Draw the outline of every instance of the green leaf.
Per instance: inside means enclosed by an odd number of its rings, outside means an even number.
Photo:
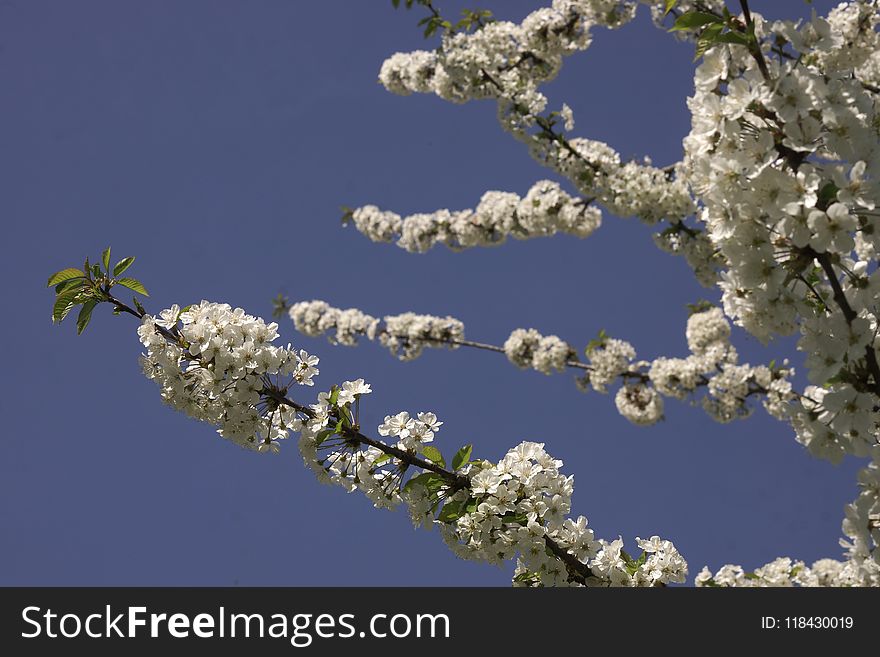
[[[373,461],[373,467],[376,467],[388,461],[393,458],[391,454],[385,453]]]
[[[678,1],[679,0],[667,0],[666,3],[664,16],[668,14],[674,8]]]
[[[77,278],[69,279],[60,283],[55,286],[55,292],[59,295],[72,290],[78,290],[85,285],[85,279],[80,277]]]
[[[50,276],[48,279],[47,287],[50,287],[64,281],[76,278],[84,278],[84,273],[82,270],[74,268],[68,268],[57,272]]]
[[[504,514],[501,518],[502,522],[506,523],[522,525],[522,526],[526,525],[528,521],[528,517],[523,513],[517,514],[510,512]]]
[[[702,57],[707,50],[714,45],[716,37],[720,34],[724,27],[723,23],[716,23],[710,25],[703,31],[698,40],[694,58],[695,61]]]
[[[431,472],[424,472],[411,478],[404,487],[404,492],[416,485],[422,485],[428,490],[429,494],[435,494],[440,490],[447,485],[445,479],[439,474]]]
[[[456,520],[463,515],[461,502],[453,501],[445,503],[438,517],[439,521],[446,523]]]
[[[135,257],[126,257],[121,260],[114,266],[113,271],[113,275],[114,277],[118,276],[126,270],[132,265],[135,260]]]
[[[148,292],[141,282],[136,279],[127,277],[116,280],[118,284],[123,286],[145,296],[149,296]]]
[[[735,32],[727,32],[718,36],[714,40],[715,43],[724,43],[748,46],[750,45],[750,39],[745,35]]]
[[[334,429],[325,429],[321,431],[316,435],[316,445],[319,446],[329,437],[335,434]]]
[[[109,245],[106,250],[103,251],[102,256],[102,260],[104,267],[105,271],[109,273],[110,269],[109,267],[111,251],[111,247]]]
[[[673,26],[669,31],[679,31],[690,30],[713,23],[722,22],[722,18],[713,14],[697,11],[692,11],[681,15],[676,20]]]
[[[445,461],[441,453],[437,448],[430,445],[422,446],[422,454],[435,463],[439,465],[444,468],[446,467]]]
[[[81,334],[87,326],[90,320],[92,312],[98,301],[92,299],[85,302],[77,318],[77,335]]]
[[[538,574],[527,571],[523,571],[513,577],[513,581],[517,582],[526,583],[530,585],[537,586],[540,584],[540,577]]]
[[[452,462],[452,467],[454,470],[458,470],[469,462],[472,452],[473,447],[472,444],[467,444],[458,450],[453,457]]]
[[[340,390],[339,387],[334,385],[331,389],[331,392],[328,401],[330,405],[337,405]]]
[[[57,296],[53,308],[52,317],[53,323],[60,323],[67,315],[76,304],[74,300],[76,296],[75,292]]]
[[[817,207],[822,208],[826,208],[836,199],[839,189],[834,182],[828,182],[819,191],[817,203]]]
[[[346,406],[338,406],[338,409],[340,417],[340,421],[349,429],[352,425],[352,419],[351,414],[349,410]]]
[[[688,316],[708,311],[715,307],[712,303],[706,300],[700,300],[693,304],[686,304],[688,311]]]
[[[343,226],[347,226],[353,219],[354,209],[348,206],[341,206],[342,215],[341,218],[341,222]]]
[[[601,329],[598,334],[596,338],[592,339],[587,345],[585,349],[585,353],[588,357],[595,349],[605,346],[608,336],[605,330]]]
[[[142,315],[146,314],[146,312],[144,308],[140,302],[136,297],[133,297],[133,302],[138,312]]]
[[[630,576],[634,575],[638,571],[639,567],[647,562],[647,552],[643,551],[639,558],[635,560],[622,549],[621,553],[624,558],[626,569]]]

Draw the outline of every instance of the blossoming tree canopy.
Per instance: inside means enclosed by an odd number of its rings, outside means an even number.
[[[371,204],[345,210],[344,220],[372,240],[420,254],[440,245],[457,250],[503,245],[509,239],[535,239],[566,233],[584,239],[600,229],[602,212],[641,219],[661,249],[684,257],[699,283],[720,296],[720,304],[696,303],[684,327],[689,353],[638,360],[634,344],[603,332],[582,347],[535,328],[514,328],[502,346],[470,340],[458,318],[408,313],[378,317],[318,300],[278,301],[279,317],[287,313],[297,331],[345,346],[376,340],[402,361],[415,359],[427,348],[474,348],[498,352],[519,368],[551,374],[572,369],[579,389],[613,394],[618,413],[638,426],[661,421],[667,400],[696,401],[719,423],[747,417],[757,405],[791,428],[792,436],[815,456],[836,463],[846,457],[863,460],[858,497],[845,510],[843,557],[811,564],[783,557],[749,572],[737,565],[701,571],[694,581],[700,586],[879,586],[880,578],[880,373],[878,331],[877,205],[880,200],[880,5],[877,0],[852,0],[805,21],[767,21],[744,0],[728,7],[722,0],[556,0],[517,23],[494,19],[489,11],[469,12],[453,23],[429,0],[392,2],[424,10],[424,33],[440,42],[435,49],[393,54],[379,68],[380,84],[396,95],[433,94],[452,103],[495,102],[501,127],[564,183],[542,180],[518,192],[488,190],[471,209],[443,209],[404,216]],[[308,404],[295,392],[318,376],[319,358],[300,349],[275,345],[279,327],[226,304],[204,301],[151,314],[137,301],[131,307],[116,296],[118,285],[146,295],[142,283],[122,276],[134,260],[128,257],[111,268],[109,248],[99,264],[61,270],[47,281],[57,289],[53,318],[58,322],[79,305],[78,331],[82,332],[99,303],[138,318],[143,370],[171,406],[216,427],[221,437],[258,452],[275,453],[294,434],[304,461],[321,481],[364,493],[376,507],[405,506],[416,526],[434,527],[457,556],[489,563],[516,561],[513,583],[528,586],[654,586],[684,582],[690,570],[674,544],[657,536],[634,539],[640,554],[626,552],[622,537],[596,538],[585,517],[571,515],[572,480],[548,443],[522,441],[495,461],[483,459],[478,445],[447,445],[438,436],[442,423],[431,410],[390,412],[374,432],[360,425],[360,406],[373,389],[363,378],[334,385]],[[694,93],[686,102],[692,118],[680,161],[660,168],[647,159],[626,161],[610,144],[575,135],[576,117],[568,105],[553,107],[540,88],[557,75],[565,59],[589,48],[594,29],[616,29],[633,18],[644,4],[658,26],[695,45]],[[732,339],[732,324],[762,341],[797,333],[802,362],[741,363]],[[810,385],[793,384],[795,365],[805,368]]]

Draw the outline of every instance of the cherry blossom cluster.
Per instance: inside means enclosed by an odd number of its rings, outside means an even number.
[[[350,492],[359,490],[370,499],[376,508],[393,508],[400,503],[399,486],[402,473],[399,462],[381,449],[381,443],[366,445],[350,438],[357,419],[351,412],[362,396],[372,392],[371,386],[362,379],[344,382],[341,387],[319,393],[317,402],[306,409],[302,408],[303,422],[298,446],[304,462],[316,475],[322,483],[338,485]],[[404,439],[416,434],[415,422],[402,412],[396,417],[400,422],[394,435],[404,434]],[[419,431],[423,437],[432,431],[420,423]],[[418,441],[413,436],[409,443],[411,448]]]
[[[773,333],[791,334],[798,325],[799,315],[823,327],[815,333],[828,335],[826,312],[816,313],[814,306],[830,303],[829,289],[814,279],[815,257],[832,254],[843,259],[840,265],[866,281],[865,265],[850,259],[856,236],[874,249],[875,232],[863,230],[876,203],[878,163],[877,151],[876,100],[852,75],[852,69],[820,68],[802,63],[819,59],[806,56],[793,62],[769,60],[773,84],[767,84],[746,48],[715,47],[707,53],[695,76],[696,95],[688,102],[693,115],[692,131],[685,141],[687,179],[703,203],[700,216],[727,265],[720,284],[726,313],[764,341]],[[829,52],[843,45],[843,36],[832,31],[829,23],[818,17],[800,29],[788,22],[765,26],[757,16],[759,30],[803,47],[811,39],[814,52]],[[876,41],[876,6],[872,20],[863,22]],[[809,344],[803,344],[803,350],[813,354]],[[858,3],[866,11],[870,3]]]
[[[371,340],[375,339],[380,320],[370,316],[356,309],[340,309],[332,307],[324,301],[313,301],[296,303],[289,310],[289,315],[297,330],[306,335],[314,337],[327,333],[332,333],[328,338],[333,344],[339,344],[347,346],[355,346],[359,337],[364,336]]]
[[[503,345],[503,349],[509,361],[521,369],[531,368],[546,374],[550,374],[554,371],[564,372],[571,361],[576,360],[576,352],[570,345],[556,335],[544,336],[534,329],[515,329]]]
[[[737,365],[738,354],[730,342],[731,326],[718,307],[694,312],[688,320],[686,335],[691,354],[686,358],[660,357],[652,361],[636,361],[636,349],[628,342],[602,334],[587,347],[588,363],[579,363],[574,348],[556,336],[543,336],[534,329],[514,331],[503,347],[508,359],[519,367],[530,367],[546,374],[573,366],[587,372],[575,381],[582,390],[593,389],[604,394],[612,383],[623,382],[615,395],[615,405],[622,416],[638,425],[651,425],[663,418],[664,396],[684,400],[703,390],[702,406],[713,419],[724,423],[751,413],[746,403],[749,396],[760,395],[767,412],[779,419],[788,419],[791,403],[795,398],[789,378],[794,372],[788,367]]]
[[[828,387],[807,386],[797,405],[789,409],[790,421],[795,430],[797,439],[816,457],[839,463],[847,453],[861,457],[868,456],[872,447],[877,444],[878,420],[876,410],[877,396],[870,392],[861,392],[851,385],[840,384]]]
[[[871,586],[858,578],[859,573],[850,562],[826,558],[818,560],[808,567],[803,561],[794,561],[787,557],[781,557],[750,572],[745,571],[740,565],[725,565],[714,574],[706,567],[695,577],[695,587],[751,587],[755,588],[770,587],[828,587],[851,586]]]
[[[650,160],[622,162],[619,154],[604,142],[580,138],[565,138],[546,128],[536,132],[523,129],[512,134],[527,144],[533,159],[571,180],[584,197],[596,199],[612,214],[621,217],[634,216],[649,224],[655,224],[663,218],[678,221],[694,212],[694,204],[687,186],[676,173],[677,169],[666,170],[653,166]],[[528,119],[519,117],[525,124],[530,126]]]
[[[445,33],[441,47],[434,51],[419,50],[406,53],[396,53],[384,62],[379,73],[379,82],[394,94],[433,93],[448,101],[459,103],[485,98],[511,100],[529,106],[532,114],[539,114],[546,105],[546,99],[536,90],[540,85],[555,78],[561,69],[563,58],[588,49],[592,42],[591,30],[598,26],[613,29],[623,26],[635,17],[636,2],[623,0],[553,0],[550,7],[537,9],[518,24],[507,21],[495,21],[472,33],[463,32]],[[658,26],[662,26],[665,4],[662,0],[638,0],[643,4],[649,5]],[[721,8],[721,0],[697,3],[684,0],[675,13],[687,11],[695,5]]]
[[[455,342],[464,339],[464,326],[461,321],[450,316],[443,317],[406,312],[402,314],[385,316],[383,320],[385,328],[379,335],[380,343],[401,360],[413,360],[420,355],[425,347],[434,347],[446,345],[450,348],[456,348]]]
[[[703,287],[712,288],[718,284],[719,271],[723,264],[723,260],[717,252],[706,231],[691,228],[682,222],[674,222],[671,226],[654,235],[655,244],[664,251],[671,254],[682,256],[693,271],[697,280]]]
[[[658,243],[667,251],[685,256],[706,286],[715,284],[718,263],[705,238],[700,239],[700,231],[690,228],[686,236],[673,239],[682,219],[693,212],[694,206],[685,184],[665,171],[652,166],[649,161],[621,163],[619,155],[604,143],[582,139],[565,140],[564,148],[558,141],[532,136],[532,153],[540,162],[574,181],[583,198],[574,198],[562,190],[557,182],[544,181],[537,182],[522,199],[513,193],[492,191],[486,192],[475,210],[452,211],[443,209],[430,213],[419,213],[402,218],[397,214],[368,204],[351,212],[351,219],[357,229],[375,242],[393,242],[410,252],[421,253],[440,243],[454,250],[502,244],[508,235],[518,239],[551,236],[561,231],[582,238],[588,236],[601,225],[601,211],[591,203],[598,201],[616,216],[636,216],[651,225],[665,218],[675,222],[657,237]]]
[[[610,542],[600,539],[596,541],[598,548],[597,556],[589,563],[594,576],[587,579],[587,586],[651,587],[684,582],[687,575],[687,563],[669,540],[662,540],[659,536],[653,536],[649,539],[636,538],[636,543],[643,552],[640,558],[634,561],[623,548],[624,541],[620,538]],[[524,587],[547,586],[541,572],[530,569],[528,560],[519,558],[512,582],[515,587]]]
[[[298,331],[314,338],[325,333],[332,333],[329,337],[332,342],[348,346],[356,346],[358,337],[365,337],[372,341],[377,340],[400,360],[411,360],[417,358],[426,347],[446,346],[456,348],[455,342],[464,339],[464,324],[451,316],[440,317],[409,312],[396,315],[385,316],[381,321],[356,309],[337,309],[323,301],[314,300],[295,303],[289,308],[289,315]]]
[[[437,52],[420,50],[409,53],[396,53],[382,64],[379,81],[391,92],[402,95],[414,93],[433,93],[447,100],[458,103],[481,98],[497,98],[504,89],[519,89],[523,96],[531,94],[538,105],[544,98],[534,92],[538,84],[553,79],[560,70],[563,57],[588,48],[592,40],[590,30],[595,26],[618,27],[630,21],[634,15],[635,3],[616,0],[553,0],[551,7],[539,9],[531,13],[519,25],[506,21],[495,21],[472,33],[461,32],[444,35],[442,46]]]
[[[880,37],[877,32],[879,4],[874,0],[863,0],[859,2],[842,2],[830,11],[824,22],[814,20],[802,30],[797,30],[791,22],[779,25],[797,52],[809,53],[816,58],[818,69],[839,72],[852,70],[857,80],[876,86],[880,80]]]
[[[495,191],[485,192],[476,209],[453,212],[441,210],[428,214],[416,214],[403,218],[392,212],[383,211],[371,204],[352,211],[351,219],[358,230],[375,242],[396,242],[399,247],[411,252],[421,253],[438,244],[444,244],[455,251],[478,246],[490,246],[502,244],[509,236],[520,239],[553,235],[560,232],[584,238],[590,235],[602,223],[600,210],[581,199],[573,198],[561,189],[558,183],[544,180],[534,184],[523,198],[513,193]]]
[[[486,461],[475,461],[467,470],[470,486],[461,490],[450,490],[445,499],[444,509],[452,506],[452,512],[440,514],[437,524],[447,544],[459,557],[491,563],[501,563],[518,555],[514,583],[519,585],[562,586],[577,584],[592,586],[653,586],[685,581],[688,566],[671,542],[654,537],[648,541],[636,540],[645,553],[636,562],[623,552],[621,539],[610,542],[596,539],[585,517],[569,518],[574,479],[560,473],[562,462],[548,455],[542,443],[524,442],[508,452],[496,465]],[[568,565],[548,548],[548,540],[588,568],[590,573],[581,583],[571,579]],[[415,487],[410,496],[415,509],[424,512],[430,501],[430,491],[424,487]]]
[[[616,401],[620,413],[637,424],[650,424],[662,417],[662,396],[685,400],[703,387],[706,391],[701,402],[705,411],[716,421],[727,422],[750,414],[750,409],[746,404],[748,397],[757,394],[762,396],[764,408],[775,417],[783,419],[794,396],[788,379],[794,371],[786,367],[739,365],[737,352],[730,342],[730,324],[717,307],[692,313],[687,324],[686,336],[691,355],[685,358],[660,357],[649,363],[638,363],[638,370],[647,374],[635,383],[628,382],[617,392]],[[622,366],[627,373],[627,359],[635,358],[635,351],[626,343],[614,347],[615,354],[610,358],[603,353],[608,347],[603,346],[591,353],[591,363],[596,369],[588,375],[591,382],[598,372],[602,387]]]
[[[841,3],[826,19],[816,16],[806,23],[766,22],[754,15],[756,30],[768,54],[765,73],[746,48],[715,47],[708,52],[695,74],[695,94],[688,102],[693,115],[691,133],[685,140],[687,180],[702,202],[699,217],[724,264],[719,284],[726,314],[763,341],[800,330],[799,350],[805,353],[808,379],[813,383],[787,411],[798,438],[813,454],[837,462],[847,453],[865,457],[879,434],[875,409],[880,380],[876,349],[877,323],[876,309],[880,280],[875,264],[879,234],[874,228],[878,201],[880,96],[870,88],[880,50],[880,4],[875,0]]]
[[[620,155],[605,143],[579,138],[567,138],[555,128],[560,119],[565,132],[574,129],[574,115],[567,104],[558,112],[546,112],[547,99],[537,88],[557,75],[564,57],[586,49],[591,43],[590,30],[596,26],[616,28],[632,20],[637,3],[612,0],[554,0],[551,7],[535,10],[519,24],[497,20],[472,33],[445,34],[438,50],[395,54],[383,63],[378,79],[391,93],[434,93],[455,103],[487,98],[497,100],[500,125],[528,147],[531,155],[540,163],[568,178],[587,201],[597,201],[618,217],[635,216],[652,225],[665,218],[675,227],[695,210],[692,196],[677,167],[658,169],[649,160],[622,162]],[[419,253],[440,240],[454,248],[499,243],[505,232],[491,229],[499,224],[497,219],[487,228],[483,213],[439,211],[429,215],[418,214],[403,221],[398,215],[367,206],[353,212],[357,228],[376,241],[390,241],[400,232],[399,245]],[[690,239],[662,239],[665,250],[685,256],[704,285],[715,284],[715,264],[705,239],[692,239],[701,231],[690,228]],[[575,215],[577,230],[589,233],[598,226],[600,214],[592,205],[584,205]],[[514,199],[489,193],[495,210],[511,206]],[[643,0],[657,15],[666,3]],[[530,230],[526,236],[550,235],[543,220],[539,231]],[[512,207],[506,211],[500,225],[513,223]]]
[[[216,426],[220,435],[244,447],[262,452],[275,452],[281,439],[300,429],[301,422],[289,408],[273,404],[266,396],[267,389],[286,387],[292,384],[312,385],[319,359],[305,352],[271,345],[277,337],[277,325],[247,314],[240,308],[233,309],[227,304],[202,301],[183,310],[175,304],[156,316],[144,315],[137,333],[147,352],[141,356],[142,372],[161,388],[162,399],[171,406],[197,419]]]
[[[787,586],[814,587],[819,586],[875,587],[880,586],[880,494],[880,447],[873,447],[873,459],[866,468],[859,471],[858,480],[861,491],[856,500],[847,507],[842,529],[847,539],[840,542],[847,550],[846,560],[822,559],[808,567],[801,561],[793,561],[789,558],[779,558],[749,574],[739,565],[725,565],[714,574],[706,567],[695,578],[695,586],[754,587]]]

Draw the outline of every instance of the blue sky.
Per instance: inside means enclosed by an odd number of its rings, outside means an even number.
[[[4,224],[3,273],[7,319],[1,326],[6,372],[0,404],[4,419],[0,453],[0,585],[508,585],[512,570],[459,561],[446,549],[436,532],[415,531],[404,512],[376,511],[364,497],[319,484],[303,466],[293,441],[275,458],[246,453],[160,403],[156,388],[139,373],[136,323],[99,307],[87,332],[78,338],[72,323],[52,327],[46,275],[112,245],[115,256],[137,255],[132,272],[150,288],[149,310],[206,299],[227,302],[268,317],[277,292],[381,315],[411,310],[459,317],[469,338],[500,344],[514,327],[533,327],[583,347],[601,328],[634,344],[643,358],[685,354],[686,303],[719,295],[694,283],[684,262],[656,250],[648,226],[606,215],[602,228],[586,241],[564,236],[456,254],[440,248],[421,256],[371,242],[339,222],[340,206],[372,203],[401,213],[473,207],[487,188],[524,193],[536,179],[554,178],[498,127],[493,103],[448,104],[434,97],[394,97],[375,82],[381,62],[394,51],[428,47],[416,26],[418,12],[393,11],[389,2],[53,2],[5,0],[0,4],[0,212]],[[686,404],[667,402],[666,421],[652,428],[634,427],[616,413],[612,396],[578,392],[570,376],[519,372],[497,353],[429,351],[414,363],[398,363],[376,344],[350,349],[299,336],[285,319],[281,336],[321,357],[319,387],[363,376],[375,389],[360,410],[368,428],[391,412],[433,410],[446,422],[435,443],[447,453],[473,441],[476,455],[494,460],[522,440],[542,441],[575,477],[574,514],[585,514],[601,538],[661,535],[674,541],[692,570],[735,562],[751,569],[782,554],[806,560],[837,556],[843,506],[855,496],[855,460],[836,467],[812,458],[795,442],[791,431],[758,409],[750,420],[720,426]],[[567,101],[575,113],[578,135],[606,141],[626,156],[650,155],[661,166],[679,159],[689,120],[684,99],[692,91],[693,49],[652,28],[644,10],[636,22],[617,32],[597,31],[592,49],[569,60],[546,92],[556,106]],[[733,337],[745,360],[761,361],[793,354],[791,339],[764,347],[738,330]],[[518,20],[539,3],[510,0],[493,7],[500,17]],[[807,14],[801,0],[762,1],[752,9]],[[449,15],[471,4],[442,2]]]

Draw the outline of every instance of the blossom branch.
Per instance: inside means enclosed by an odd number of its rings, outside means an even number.
[[[358,428],[342,426],[339,431],[342,435],[356,443],[366,444],[396,458],[408,466],[414,466],[440,475],[456,488],[464,488],[468,486],[469,480],[466,476],[450,471],[434,463],[425,460],[412,453],[369,437],[360,432]],[[280,404],[288,406],[312,419],[316,418],[317,414],[314,410],[291,399],[277,390],[266,390],[266,396]],[[331,417],[337,422],[342,419],[337,413],[331,413]]]
[[[436,464],[425,460],[410,452],[371,438],[363,434],[355,427],[343,427],[339,430],[342,435],[356,443],[366,444],[377,449],[383,453],[394,457],[408,467],[413,466],[438,474],[451,484],[453,492],[470,488],[470,480],[468,476],[451,471]],[[559,545],[552,537],[544,535],[544,540],[549,550],[566,565],[571,579],[580,583],[585,583],[587,577],[595,576],[586,564],[582,563],[567,550]],[[317,416],[314,410],[276,393],[269,395],[279,403],[287,405],[313,419]],[[337,421],[342,419],[337,413],[331,413],[331,417]]]
[[[502,347],[464,339],[464,325],[456,318],[406,313],[381,320],[356,309],[339,309],[317,300],[290,305],[283,299],[278,304],[279,309],[288,313],[298,331],[313,337],[327,333],[331,342],[354,347],[362,336],[382,344],[401,360],[411,360],[421,354],[424,348],[447,346],[451,348],[468,347],[505,355],[511,363],[522,369],[533,369],[546,374],[573,369],[585,373],[576,382],[579,388],[605,392],[609,385],[619,382],[623,385],[615,397],[617,408],[626,418],[638,424],[652,424],[662,418],[663,401],[659,395],[683,399],[705,388],[708,396],[703,400],[704,409],[717,419],[725,421],[748,415],[746,401],[753,396],[763,396],[765,408],[775,417],[783,417],[786,403],[803,396],[794,392],[787,380],[792,371],[784,367],[737,365],[735,351],[729,344],[730,327],[718,308],[697,305],[688,323],[687,334],[692,353],[687,359],[658,358],[653,361],[635,361],[636,351],[629,343],[608,337],[603,332],[586,347],[589,362],[578,361],[576,349],[556,336],[544,336],[534,329],[515,329]]]
[[[443,492],[431,505],[431,511],[443,501],[440,523],[448,527],[457,509],[470,500],[496,499],[485,494],[499,487],[486,479],[488,461],[476,468],[462,467],[469,454],[448,469],[438,450],[424,445],[440,424],[432,414],[420,414],[426,423],[388,424],[389,430],[403,439],[397,446],[364,435],[352,414],[351,405],[371,389],[362,380],[346,383],[330,395],[319,396],[319,404],[310,407],[291,398],[287,392],[292,383],[311,385],[318,359],[302,351],[298,353],[270,346],[276,327],[222,304],[201,303],[182,311],[176,305],[161,312],[157,320],[139,305],[134,309],[111,294],[107,286],[95,303],[111,303],[116,314],[125,313],[142,321],[138,333],[148,352],[143,358],[145,375],[161,384],[165,401],[201,419],[221,426],[220,434],[258,452],[277,452],[279,440],[298,430],[307,445],[319,427],[336,426],[321,430],[323,442],[338,450],[331,455],[330,469],[342,467],[343,476],[350,458],[364,459],[367,453],[358,449],[362,446],[389,457],[397,474],[383,473],[380,481],[402,487],[404,472],[413,467],[421,472],[409,480],[418,483],[427,473],[445,483]],[[592,571],[586,558],[575,555],[568,547],[590,555],[598,549],[584,523],[566,525],[557,517],[568,510],[568,502],[556,495],[549,510],[539,496],[534,500],[540,510],[530,519],[520,513],[508,521],[542,544],[545,551],[565,569],[564,581],[581,585],[611,582],[606,575],[619,566],[615,578],[627,578],[626,569],[647,563],[654,575],[645,575],[646,585],[665,586],[647,556],[631,566],[619,556],[608,555],[613,563],[605,575]],[[562,463],[551,460],[535,443],[528,451],[555,469]],[[522,577],[541,579],[553,576],[551,567],[546,573],[521,571]],[[650,549],[677,554],[669,542],[660,542]],[[400,500],[400,495],[382,484],[380,496]],[[379,476],[379,461],[373,456],[368,468],[374,477]],[[547,513],[555,517],[553,530],[539,518]],[[570,480],[556,474],[557,485],[570,488]],[[482,490],[476,490],[475,476],[483,474]],[[543,569],[541,558],[529,562]],[[286,372],[291,378],[286,384],[280,379]],[[427,458],[419,456],[417,446]]]

